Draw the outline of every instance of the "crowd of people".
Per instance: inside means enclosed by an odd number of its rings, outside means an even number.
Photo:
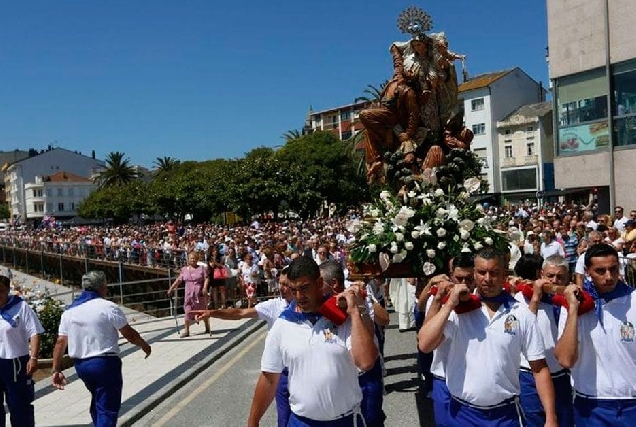
[[[446,274],[433,277],[352,282],[347,279],[346,250],[353,237],[346,224],[356,215],[302,222],[297,221],[230,227],[210,225],[186,226],[170,222],[143,227],[100,228],[8,232],[3,243],[40,246],[44,250],[58,250],[69,237],[103,245],[102,257],[113,253],[113,239],[181,241],[188,257],[167,292],[172,294],[181,285],[185,286],[186,338],[192,323],[202,321],[208,332],[210,317],[233,319],[252,317],[267,320],[269,331],[248,424],[256,426],[274,398],[281,426],[384,426],[383,397],[383,337],[389,317],[386,307],[393,303],[401,331],[417,330],[419,363],[424,388],[430,388],[437,425],[573,426],[628,425],[636,418],[636,348],[634,344],[636,313],[629,261],[636,250],[636,210],[625,216],[623,208],[617,205],[613,215],[596,215],[589,207],[564,204],[539,206],[530,204],[510,207],[484,206],[484,215],[510,238],[509,253],[499,253],[489,248],[454,258]],[[86,367],[82,377],[93,396],[90,415],[102,425],[114,425],[119,403],[100,403],[94,381],[106,370],[121,370],[110,358],[119,352],[111,342],[85,349],[72,338],[89,332],[75,329],[74,315],[99,305],[110,312],[108,325],[94,325],[106,337],[116,337],[118,331],[150,355],[150,348],[126,325],[112,303],[101,302],[106,290],[104,275],[92,272],[83,278],[84,294],[65,312],[56,349],[57,360],[68,344],[70,355]],[[17,298],[8,294],[10,278],[2,278],[0,289],[0,335],[12,348],[0,353],[0,377],[12,417],[22,425],[32,425],[32,406],[13,385],[7,386],[11,371],[26,383],[37,365],[37,335],[42,332],[37,320]],[[228,308],[226,300],[232,280],[247,302],[245,307]],[[102,385],[110,390],[109,400],[121,395],[121,377]],[[64,387],[64,375],[55,369],[53,380],[55,387]],[[15,314],[26,320],[15,333]],[[261,302],[254,297],[261,293],[277,296]],[[324,364],[334,369],[318,370]]]

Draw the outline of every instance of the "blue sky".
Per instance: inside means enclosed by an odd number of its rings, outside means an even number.
[[[392,66],[388,48],[393,41],[409,39],[396,27],[397,16],[406,6],[419,6],[432,15],[435,31],[446,31],[452,51],[467,54],[467,69],[473,75],[518,66],[547,87],[548,75],[545,54],[547,43],[545,0],[506,0],[364,1],[232,0],[125,0],[35,0],[2,2],[0,12],[0,150],[43,148],[50,144],[89,154],[93,149],[102,160],[111,151],[123,151],[133,163],[149,167],[157,157],[171,156],[185,161],[241,157],[254,147],[281,145],[285,131],[302,128],[310,104],[316,111],[347,104],[361,94],[368,84],[378,86],[392,74]]]

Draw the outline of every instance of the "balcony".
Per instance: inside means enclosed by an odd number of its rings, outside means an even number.
[[[503,167],[509,167],[516,166],[517,162],[515,157],[506,157],[503,159],[502,166]]]
[[[536,155],[531,155],[529,156],[525,156],[524,159],[524,164],[527,165],[534,165],[538,163],[538,156]]]

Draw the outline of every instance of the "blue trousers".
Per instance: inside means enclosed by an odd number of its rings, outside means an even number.
[[[473,426],[486,427],[522,427],[521,413],[517,403],[513,400],[508,404],[496,408],[488,409],[480,409],[470,406],[452,398],[449,404],[449,409],[448,426],[459,427]]]
[[[354,417],[357,417],[358,426],[364,426],[363,420],[361,415],[357,415],[353,414],[336,420],[328,421],[318,421],[299,416],[293,413],[291,414],[287,427],[320,427],[324,426],[331,427],[353,427],[354,423]]]
[[[433,407],[436,426],[441,427],[448,426],[449,408],[451,399],[451,395],[443,378],[433,377],[432,392]]]
[[[12,426],[31,427],[35,426],[34,417],[34,408],[32,404],[34,397],[34,383],[31,377],[26,374],[26,368],[30,357],[26,355],[15,359],[0,359],[0,427],[5,427],[6,423],[6,415],[4,407],[5,394],[10,416],[10,421]]]
[[[84,383],[91,394],[90,414],[95,427],[116,427],[118,415],[120,409],[123,383],[122,372],[122,363],[120,358],[116,356],[104,356],[84,359],[75,359],[75,368],[78,376]]]
[[[287,427],[291,413],[289,398],[290,396],[288,386],[288,370],[286,367],[281,374],[278,384],[276,394],[276,401],[278,421],[278,427]]]
[[[636,425],[636,399],[609,400],[588,398],[576,395],[574,402],[574,419],[576,427],[630,427]]]
[[[543,427],[545,423],[545,413],[536,389],[536,385],[533,374],[530,372],[522,370],[519,375],[520,383],[520,403],[526,422],[526,427]],[[569,374],[564,374],[552,379],[555,391],[555,403],[557,414],[558,423],[560,427],[570,427],[574,424],[572,398],[572,391]]]
[[[359,376],[359,382],[362,393],[361,411],[368,427],[384,427],[384,423],[386,416],[382,409],[384,388],[382,377],[381,359],[378,357],[372,369]]]

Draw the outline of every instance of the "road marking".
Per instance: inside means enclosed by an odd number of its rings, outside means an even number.
[[[264,332],[254,340],[246,347],[242,350],[230,361],[226,364],[207,380],[185,398],[177,403],[172,409],[156,422],[152,423],[154,427],[160,427],[165,425],[181,410],[185,407],[195,398],[217,380],[243,357],[266,337],[267,332]]]

